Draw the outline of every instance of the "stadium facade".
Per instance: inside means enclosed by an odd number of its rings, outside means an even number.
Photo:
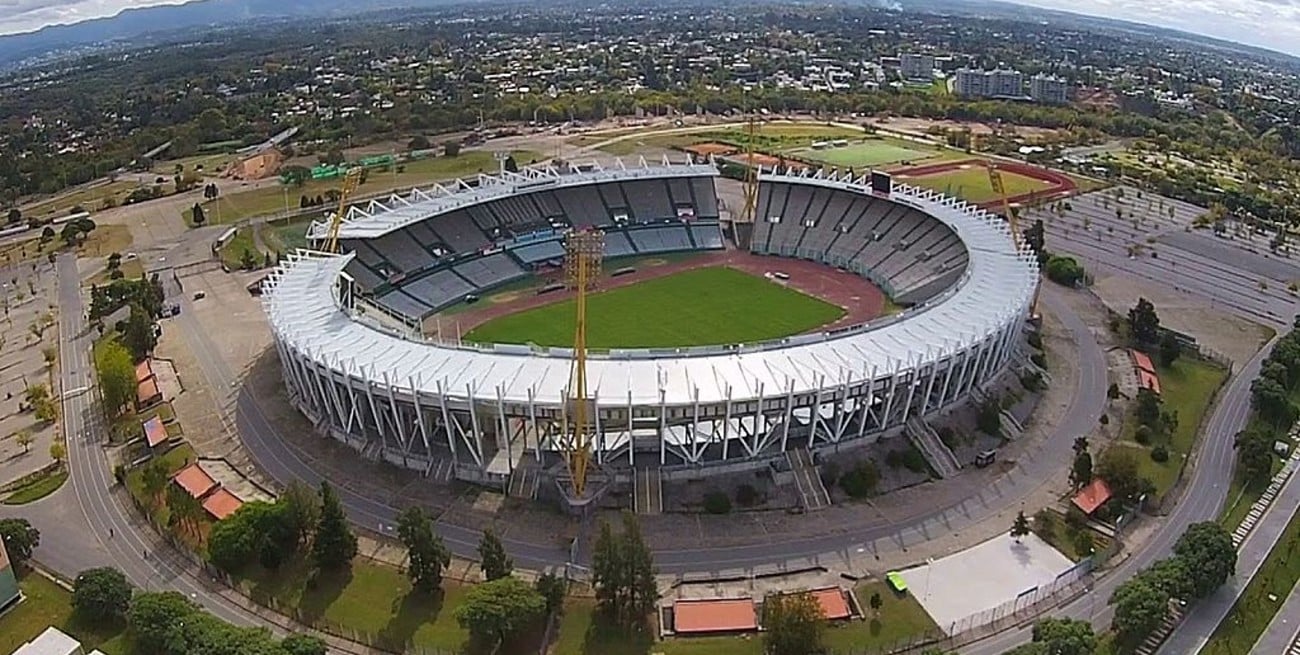
[[[506,484],[517,471],[555,469],[566,444],[562,418],[572,350],[514,345],[457,343],[428,337],[428,315],[462,299],[556,263],[558,241],[570,226],[604,229],[608,255],[722,248],[714,165],[642,163],[633,166],[536,169],[398,196],[352,209],[340,230],[345,255],[299,250],[269,277],[263,296],[291,401],[323,431],[376,460],[487,484]],[[1003,219],[935,192],[895,184],[888,193],[873,192],[867,178],[817,173],[774,172],[762,174],[751,249],[756,253],[814,260],[865,276],[911,307],[862,325],[768,342],[675,349],[592,352],[587,372],[595,411],[594,459],[607,470],[656,467],[665,474],[760,466],[792,449],[818,450],[869,443],[916,419],[965,400],[1011,362],[1038,283],[1037,262],[1014,243]],[[329,226],[316,223],[308,237],[323,238]]]

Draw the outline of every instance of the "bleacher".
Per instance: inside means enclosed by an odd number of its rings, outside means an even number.
[[[563,232],[567,226],[604,229],[606,258],[679,251],[721,249],[725,247],[718,219],[718,205],[711,178],[641,179],[574,187],[549,188],[456,209],[398,229],[373,239],[344,239],[343,250],[357,253],[346,269],[364,293],[375,292],[377,304],[398,315],[419,319],[464,299],[468,295],[526,276],[534,266],[564,258]],[[626,216],[626,223],[615,225],[614,216]],[[494,246],[496,251],[484,256],[478,255]]]
[[[909,304],[921,301],[945,289],[960,277],[968,258],[965,247],[954,232],[939,221],[915,209],[870,196],[837,189],[795,184],[765,182],[760,187],[754,237],[751,248],[756,253],[811,259],[852,270],[877,283],[898,302]]]

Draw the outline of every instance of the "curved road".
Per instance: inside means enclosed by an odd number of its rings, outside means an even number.
[[[878,552],[905,548],[972,525],[1019,501],[1062,470],[1072,455],[1073,440],[1092,431],[1104,406],[1107,377],[1105,356],[1086,325],[1069,308],[1061,295],[1070,292],[1046,287],[1043,299],[1064,324],[1079,347],[1079,389],[1053,433],[1033,452],[1025,454],[1010,472],[990,482],[979,494],[947,507],[924,509],[893,524],[868,526],[814,537],[734,546],[655,550],[655,562],[663,573],[708,572],[829,559],[841,562],[855,552]],[[184,311],[179,318],[187,339],[211,388],[229,390],[235,411],[237,429],[258,466],[281,484],[295,479],[318,485],[322,477],[281,438],[252,393],[240,390],[239,378],[230,370],[192,311]],[[343,487],[338,492],[354,523],[372,528],[382,525],[393,525],[401,509]],[[569,551],[557,545],[510,539],[508,534],[502,538],[511,554],[522,566],[538,568],[569,562]],[[437,528],[451,550],[458,555],[473,557],[480,537],[479,531],[441,522]]]

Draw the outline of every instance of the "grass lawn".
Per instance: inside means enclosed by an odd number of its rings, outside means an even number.
[[[789,155],[838,167],[868,167],[901,162],[922,160],[934,156],[934,151],[922,149],[909,143],[883,138],[875,138],[846,146],[818,150],[807,148],[786,151]]]
[[[25,218],[52,219],[72,213],[72,208],[79,207],[92,213],[102,209],[106,200],[112,200],[114,206],[120,205],[133,190],[144,185],[131,181],[123,181],[119,180],[81,189],[62,195],[57,196],[30,207],[23,212]]]
[[[441,593],[431,596],[412,591],[408,578],[396,569],[359,559],[354,561],[349,571],[324,577],[309,585],[308,580],[312,567],[302,558],[298,558],[274,572],[257,569],[244,579],[247,592],[263,602],[273,601],[282,607],[295,608],[305,621],[319,625],[332,625],[370,635],[372,641],[390,649],[403,650],[409,644],[425,648],[460,652],[469,634],[460,628],[454,617],[454,608],[462,602],[468,587],[444,580]]]
[[[751,275],[723,266],[688,271],[594,294],[588,300],[588,345],[593,348],[650,347],[678,347],[711,344],[750,343],[804,332],[838,319],[844,312],[841,308]],[[463,338],[470,341],[563,346],[573,343],[575,300],[569,300],[501,317],[472,330]]]
[[[119,269],[122,273],[124,278],[131,279],[140,279],[144,274],[144,268],[142,263],[138,257],[130,260],[124,260],[119,264]],[[89,285],[105,284],[109,283],[112,279],[108,270],[104,269],[90,278]]]
[[[900,181],[941,192],[974,203],[990,202],[999,198],[990,185],[986,168],[982,166],[972,166],[968,168],[918,177],[898,177]],[[1006,192],[1011,197],[1050,188],[1050,184],[1044,181],[1011,173],[1002,170],[1002,177]]]
[[[308,248],[309,244],[306,233],[312,219],[303,219],[289,222],[282,221],[260,225],[262,237],[267,246],[279,252],[286,253],[291,252],[299,248]]]
[[[1177,480],[1184,462],[1195,446],[1201,421],[1215,392],[1227,378],[1227,371],[1206,361],[1182,356],[1169,367],[1157,365],[1165,411],[1177,413],[1178,425],[1165,444],[1169,454],[1169,460],[1160,464],[1149,457],[1150,449],[1131,441],[1137,424],[1131,414],[1125,422],[1123,437],[1128,443],[1119,445],[1135,449],[1140,475],[1151,480],[1156,487],[1156,498],[1162,498]]]
[[[1300,575],[1300,519],[1300,513],[1293,517],[1254,577],[1249,581],[1240,598],[1214,632],[1202,652],[1206,655],[1231,655],[1248,652],[1276,613],[1281,604],[1290,594]],[[1270,594],[1277,598],[1276,602],[1269,599]]]
[[[1235,476],[1230,486],[1219,522],[1224,527],[1231,533],[1238,527],[1248,514],[1252,505],[1259,499],[1267,487],[1267,483],[1248,488],[1245,487],[1239,476]],[[1284,463],[1281,458],[1273,457],[1270,478],[1281,469]]]
[[[243,226],[236,233],[220,250],[220,258],[224,265],[233,270],[237,270],[242,268],[241,260],[245,251],[251,252],[257,265],[262,264],[263,256],[257,247],[253,237],[254,226]]]
[[[33,572],[27,572],[20,577],[19,585],[26,599],[9,611],[0,616],[0,653],[10,653],[45,630],[48,626],[54,626],[81,641],[86,652],[97,647],[107,655],[127,655],[133,651],[125,641],[120,627],[106,627],[88,626],[72,617],[71,594],[47,578]]]
[[[499,169],[491,151],[466,151],[454,158],[440,157],[401,163],[404,172],[397,173],[395,168],[387,172],[375,170],[368,173],[366,183],[358,188],[354,196],[359,197],[395,190],[404,190],[436,181],[468,176],[481,172],[494,173]],[[274,185],[221,196],[214,200],[203,203],[207,224],[227,224],[258,215],[274,214],[299,209],[301,196],[324,195],[329,189],[338,189],[342,183],[340,179],[309,181],[300,187]],[[524,166],[540,159],[540,154],[530,151],[514,151],[513,156],[519,165]]]
[[[587,598],[569,598],[566,603],[557,634],[553,639],[550,655],[644,655],[650,652],[665,652],[659,647],[664,644],[653,644],[650,635],[627,636],[617,631],[605,630],[595,622],[595,600]]]
[[[239,159],[234,153],[214,153],[212,154],[202,154],[181,158],[155,162],[150,170],[156,174],[169,177],[175,174],[177,165],[182,166],[185,172],[199,172],[198,166],[202,166],[202,172],[213,176],[227,165]]]
[[[132,411],[127,412],[112,421],[110,432],[110,443],[124,443],[142,435],[142,424],[155,416],[159,417],[167,426],[170,435],[173,425],[179,430],[179,423],[175,423],[175,413],[170,401],[155,405],[139,413]]]
[[[755,143],[758,150],[772,152],[811,145],[815,141],[844,138],[849,139],[862,138],[865,134],[863,129],[816,123],[788,122],[762,123],[757,126]],[[598,149],[613,155],[625,156],[650,148],[660,148],[667,149],[680,148],[699,143],[722,142],[740,146],[747,142],[748,134],[744,126],[682,133],[657,133],[652,131],[606,144]],[[594,140],[586,145],[591,145],[601,140]]]
[[[44,474],[16,490],[2,502],[6,505],[21,505],[33,502],[47,496],[60,488],[69,476],[66,468],[60,467],[58,470]]]
[[[922,638],[928,633],[937,633],[938,627],[915,598],[910,594],[898,595],[882,581],[872,581],[855,587],[854,592],[866,615],[866,620],[860,621],[836,622],[826,631],[825,642],[830,651],[848,653],[888,647]],[[878,613],[870,609],[870,599],[874,593],[879,593],[883,603]]]

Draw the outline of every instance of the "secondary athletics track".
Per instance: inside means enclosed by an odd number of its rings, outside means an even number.
[[[1008,198],[1009,203],[1019,205],[1028,205],[1073,195],[1078,189],[1076,182],[1069,176],[1060,172],[1019,162],[1007,161],[996,162],[999,171],[1039,180],[1049,185],[1046,189],[1025,193]],[[984,160],[969,159],[965,160],[936,163],[892,170],[891,174],[896,177],[909,178],[926,177],[977,166],[987,167],[988,162]],[[981,208],[992,210],[1000,208],[1001,200],[997,199],[977,204]]]

